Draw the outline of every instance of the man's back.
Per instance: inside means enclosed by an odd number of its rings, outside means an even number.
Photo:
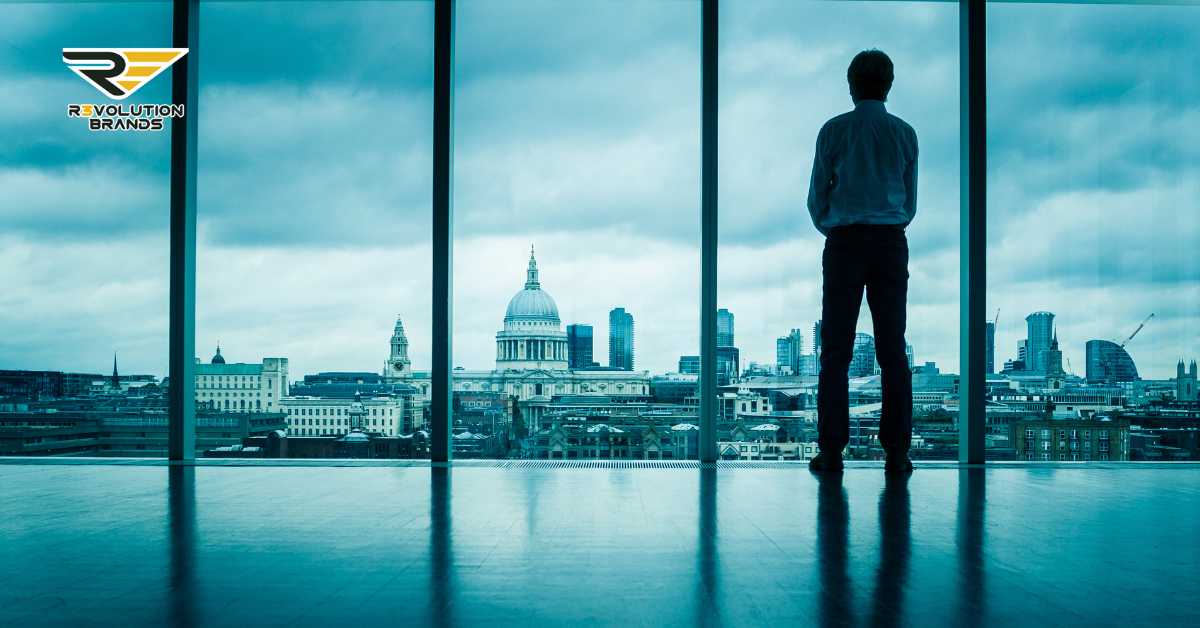
[[[849,443],[848,376],[862,299],[865,290],[875,334],[875,357],[880,369],[882,401],[878,441],[887,454],[886,471],[907,472],[913,468],[907,453],[911,445],[912,375],[907,362],[905,337],[909,253],[905,229],[916,213],[917,137],[910,125],[887,112],[884,104],[895,76],[892,61],[882,51],[868,49],[855,56],[846,74],[855,110],[827,121],[818,136],[808,203],[814,224],[827,238],[822,256],[822,314],[820,367],[817,398],[819,455],[810,461],[811,469],[830,472],[842,468],[842,453]]]
[[[907,225],[915,216],[916,201],[917,137],[912,127],[898,117],[888,113],[882,101],[864,99],[857,102],[854,110],[832,118],[822,128],[818,136],[808,202],[814,225],[827,236],[831,228],[852,224]]]

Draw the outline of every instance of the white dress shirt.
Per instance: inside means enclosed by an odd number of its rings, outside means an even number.
[[[838,226],[858,224],[907,226],[915,216],[918,148],[916,133],[908,123],[887,112],[883,102],[878,100],[859,100],[854,110],[832,118],[823,126],[818,135],[808,198],[808,207],[814,224],[821,233],[828,235],[831,229]]]

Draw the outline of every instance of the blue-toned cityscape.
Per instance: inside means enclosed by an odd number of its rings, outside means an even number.
[[[510,300],[497,338],[494,370],[455,369],[453,446],[455,457],[566,459],[696,459],[698,452],[697,388],[699,355],[681,355],[677,372],[635,371],[635,319],[621,306],[610,311],[608,366],[594,362],[591,322],[571,323],[564,332],[556,301],[541,285],[536,255],[531,251],[523,287]],[[997,373],[994,334],[1001,313],[987,323],[987,457],[994,460],[1059,461],[1200,460],[1197,361],[1178,360],[1174,379],[1142,379],[1128,349],[1153,313],[1123,342],[1088,338],[1084,374],[1064,360],[1052,312],[1038,311],[1025,316],[1027,333]],[[207,362],[196,358],[197,456],[269,458],[419,458],[428,455],[429,372],[412,368],[403,320],[398,316],[388,343],[388,358],[380,371],[316,372],[292,381],[287,356],[257,357],[252,362],[228,362],[219,345]],[[167,379],[145,374],[121,374],[116,354],[111,375],[53,371],[0,370],[0,455],[77,456],[165,456]],[[810,335],[796,327],[776,340],[776,363],[740,362],[734,313],[722,308],[717,314],[718,452],[722,460],[806,461],[816,454],[816,397],[821,321],[814,321]],[[953,459],[957,456],[959,376],[917,359],[915,347],[906,347],[914,384],[914,459]],[[884,456],[877,438],[882,395],[872,336],[859,332],[850,369],[851,441],[845,453],[851,458],[873,460]]]

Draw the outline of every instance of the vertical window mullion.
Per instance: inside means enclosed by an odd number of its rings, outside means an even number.
[[[960,372],[959,459],[960,463],[979,464],[984,463],[985,395],[986,250],[986,104],[985,55],[986,51],[985,0],[960,0],[960,247]]]
[[[454,0],[435,0],[434,34],[433,165],[432,189],[433,261],[431,394],[430,457],[433,462],[446,462],[451,459],[450,434],[452,422],[452,278],[453,271],[452,228],[453,213],[452,194],[453,50]]]
[[[718,0],[703,0],[701,8],[702,39],[701,174],[701,310],[700,357],[699,458],[702,463],[715,463],[717,458],[716,435],[716,348],[718,207],[717,202],[717,114],[718,103],[717,66],[718,42]]]
[[[194,356],[196,247],[196,162],[199,19],[199,0],[173,0],[172,47],[186,48],[190,51],[172,66],[172,104],[184,105],[184,118],[171,121],[170,172],[169,369],[170,385],[168,391],[168,458],[173,461],[192,461],[195,456],[195,384]]]

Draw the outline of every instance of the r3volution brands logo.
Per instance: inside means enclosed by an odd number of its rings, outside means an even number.
[[[64,48],[62,53],[64,61],[72,71],[96,88],[100,93],[112,100],[125,100],[185,55],[189,50],[182,48]],[[68,117],[87,119],[89,131],[114,130],[162,130],[166,118],[183,118],[184,105],[162,104],[122,105],[117,104],[80,103],[67,105]]]

